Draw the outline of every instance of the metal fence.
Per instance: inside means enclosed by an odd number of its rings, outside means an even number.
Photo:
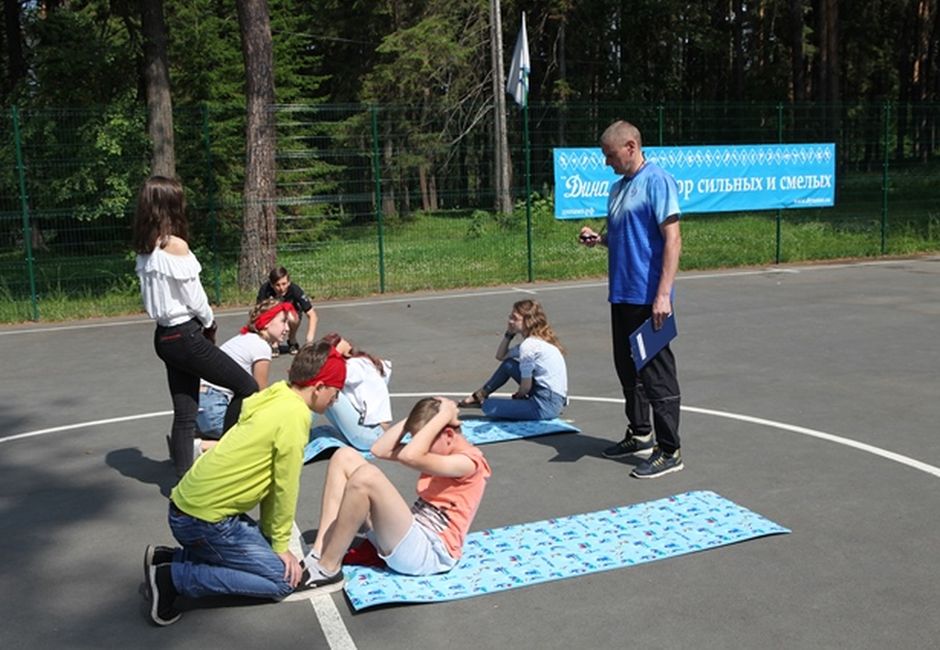
[[[685,216],[683,269],[903,253],[940,249],[939,105],[753,103],[749,104],[532,105],[529,110],[532,223],[525,224],[523,125],[518,110],[509,115],[515,209],[510,215],[495,212],[493,115],[466,115],[432,106],[274,106],[277,123],[278,260],[310,294],[324,298],[603,275],[605,258],[572,245],[581,223],[555,221],[552,216],[552,148],[595,145],[606,124],[623,116],[641,127],[646,145],[836,142],[838,154],[836,208]],[[147,174],[149,155],[144,111],[128,114],[112,109],[10,109],[0,114],[0,322],[87,317],[138,310],[139,302],[128,228],[136,190]],[[203,283],[214,302],[249,302],[253,296],[238,291],[235,281],[243,203],[244,119],[242,107],[205,105],[175,109],[177,168],[187,190],[193,234],[191,243],[203,265]]]

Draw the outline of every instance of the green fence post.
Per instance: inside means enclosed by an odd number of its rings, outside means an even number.
[[[384,230],[382,206],[381,176],[380,155],[378,131],[378,110],[376,106],[372,106],[370,110],[372,131],[373,149],[374,197],[376,213],[379,260],[379,271],[380,293],[385,293],[386,289],[384,250]]]
[[[664,146],[664,106],[660,105],[657,108],[658,132],[658,146]]]
[[[780,264],[781,258],[782,211],[778,208],[775,219],[776,225],[775,264]],[[777,136],[778,143],[783,144],[783,103],[777,103]]]
[[[221,256],[218,246],[218,224],[212,154],[209,124],[209,109],[207,104],[202,105],[202,130],[206,167],[206,198],[211,230],[211,247],[214,260],[215,282],[215,305],[221,304]]]
[[[881,236],[881,255],[886,254],[887,222],[888,216],[888,196],[889,178],[888,174],[889,166],[889,140],[890,102],[885,102],[883,106],[883,113],[884,117],[883,124],[884,155],[883,160],[882,195]]]
[[[15,145],[15,153],[18,176],[20,199],[27,270],[29,278],[33,321],[39,321],[38,301],[32,245],[32,239],[26,186],[25,167],[23,160],[21,135],[19,121],[19,115],[17,107],[11,107]]]

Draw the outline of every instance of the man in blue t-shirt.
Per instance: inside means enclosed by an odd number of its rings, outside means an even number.
[[[637,372],[631,356],[629,335],[650,317],[656,330],[672,312],[673,287],[681,251],[677,184],[673,177],[660,167],[645,160],[640,132],[633,124],[618,120],[607,128],[600,139],[607,166],[624,177],[613,185],[608,200],[607,227],[601,235],[586,226],[581,229],[580,242],[585,246],[605,245],[609,252],[609,290],[615,366],[625,399],[625,410],[629,425],[624,439],[601,452],[605,457],[616,458],[632,455],[646,458],[630,474],[637,478],[654,478],[683,469],[678,431],[680,398],[674,355],[668,345]]]

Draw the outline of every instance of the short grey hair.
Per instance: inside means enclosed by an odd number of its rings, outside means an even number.
[[[603,133],[600,139],[602,145],[624,146],[629,140],[635,140],[638,146],[642,148],[642,141],[639,129],[632,124],[622,120],[618,120],[610,125]]]

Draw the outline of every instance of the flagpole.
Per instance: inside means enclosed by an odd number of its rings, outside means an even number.
[[[531,152],[529,136],[528,101],[527,97],[523,107],[524,154],[525,152],[525,199],[527,232],[528,278],[528,282],[534,282],[533,261],[532,223],[531,214]]]
[[[519,33],[514,50],[506,91],[511,94],[522,110],[524,139],[523,143],[525,162],[525,198],[526,220],[527,257],[527,274],[528,282],[534,282],[531,204],[531,148],[529,138],[528,111],[528,93],[530,65],[525,16],[523,11]]]

